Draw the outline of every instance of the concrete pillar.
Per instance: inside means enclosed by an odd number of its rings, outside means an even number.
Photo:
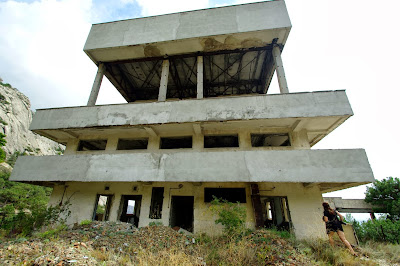
[[[299,149],[310,149],[310,143],[309,143],[307,131],[304,129],[297,131],[293,131],[291,135],[291,146]]]
[[[105,70],[105,65],[102,63],[100,63],[98,67],[98,70],[92,88],[87,105],[88,106],[94,106],[96,102],[99,92],[101,84]]]
[[[159,92],[158,101],[164,101],[166,100],[167,90],[168,79],[169,71],[169,60],[163,60],[162,66],[162,70],[160,84]]]
[[[203,74],[204,76],[203,69],[203,56],[198,56],[197,59],[197,99],[201,99],[204,97],[203,90]]]
[[[118,142],[119,138],[115,136],[111,136],[113,137],[109,137],[107,141],[106,149],[104,150],[109,151],[113,151],[117,150]]]
[[[64,155],[69,155],[76,154],[78,147],[79,143],[79,139],[72,139],[68,140],[65,151],[64,150]]]
[[[276,71],[279,85],[281,94],[282,93],[289,93],[286,79],[282,61],[281,57],[281,53],[280,49],[278,45],[274,45],[274,46],[272,50],[273,57],[276,68]]]
[[[240,131],[238,135],[239,139],[239,145],[240,149],[250,149],[251,147],[251,137],[249,132],[245,131],[241,132]]]

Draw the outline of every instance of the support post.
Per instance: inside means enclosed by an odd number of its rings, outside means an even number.
[[[167,90],[168,79],[169,71],[169,60],[163,60],[162,66],[162,70],[160,84],[159,90],[158,101],[164,101],[166,100]]]
[[[204,97],[203,90],[203,56],[197,56],[197,99],[201,99]]]
[[[94,106],[96,102],[99,92],[103,77],[105,70],[105,66],[103,63],[99,63],[98,70],[92,88],[87,105],[88,106]]]
[[[282,61],[281,56],[281,51],[279,46],[275,44],[272,50],[273,58],[275,63],[277,76],[280,89],[280,92],[283,93],[289,93],[289,92],[286,79]]]

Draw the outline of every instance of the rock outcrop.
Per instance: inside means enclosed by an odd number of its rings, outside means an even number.
[[[3,149],[9,157],[18,152],[27,154],[28,155],[53,155],[62,153],[64,149],[64,146],[44,137],[38,135],[30,131],[29,128],[33,114],[29,98],[8,84],[0,83],[0,132],[6,135],[6,145]]]

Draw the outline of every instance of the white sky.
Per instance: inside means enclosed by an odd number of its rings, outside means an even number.
[[[313,148],[321,149],[365,148],[376,178],[381,179],[389,176],[400,177],[398,165],[400,146],[397,138],[400,90],[400,43],[399,39],[400,25],[399,17],[400,1],[344,0],[287,0],[286,3],[293,26],[283,53],[283,61],[290,92],[346,89],[351,104],[355,115],[338,128]],[[159,0],[46,0],[6,1],[0,0],[0,77],[17,88],[31,99],[32,109],[55,107],[85,105],[87,101],[97,68],[82,50],[92,23],[104,22],[122,19],[249,2],[252,1],[204,0],[191,1]],[[123,102],[122,98],[107,80],[104,79],[97,104]],[[345,198],[364,198],[365,186],[331,193],[330,196],[341,196]],[[274,80],[270,92],[277,93],[279,87]]]

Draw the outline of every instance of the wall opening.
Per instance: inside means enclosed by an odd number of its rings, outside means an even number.
[[[274,147],[287,146],[291,146],[290,141],[289,135],[286,133],[282,134],[251,134],[251,141],[252,147]]]
[[[101,150],[105,150],[107,142],[107,140],[80,140],[79,143],[78,147],[78,151],[90,151]]]
[[[170,227],[179,227],[191,232],[193,232],[193,218],[194,196],[172,196],[171,201]]]
[[[237,202],[242,203],[246,203],[246,193],[245,188],[205,188],[204,191],[204,201],[207,202],[211,202],[214,198],[215,197],[220,199],[224,199],[230,202],[236,203]]]
[[[122,195],[121,198],[119,219],[120,221],[133,224],[137,228],[139,224],[140,211],[141,207],[142,196],[140,195]]]
[[[164,137],[160,139],[160,149],[177,149],[188,148],[192,148],[192,136],[187,136],[183,137]]]
[[[219,135],[217,136],[204,136],[204,148],[220,148],[235,147],[239,147],[238,135]]]
[[[94,209],[93,217],[92,219],[96,221],[107,221],[109,217],[109,214],[111,206],[112,195],[104,195],[98,194],[96,198],[95,208]]]
[[[153,187],[152,190],[151,202],[149,218],[154,219],[161,219],[162,217],[162,209],[164,194],[164,187]]]
[[[275,227],[279,230],[290,230],[290,221],[289,210],[286,197],[261,197],[262,208],[263,208],[264,227],[268,228]]]
[[[118,141],[117,150],[132,150],[147,149],[148,143],[148,139],[119,139]]]

